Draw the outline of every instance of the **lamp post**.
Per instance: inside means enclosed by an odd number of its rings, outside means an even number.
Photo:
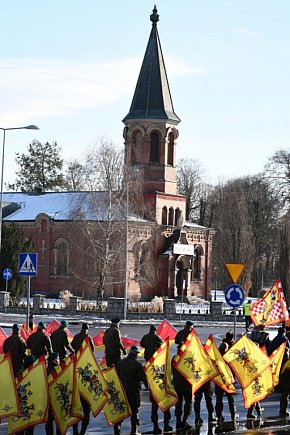
[[[126,192],[126,219],[125,240],[125,281],[124,302],[124,320],[128,319],[127,318],[127,314],[128,294],[128,232],[129,228],[128,224],[129,204],[129,184],[127,181]]]
[[[33,125],[27,125],[29,126],[18,127],[4,128],[0,127],[0,128],[3,132],[3,137],[2,154],[1,175],[0,192],[1,190],[0,197],[0,254],[1,256],[2,248],[2,231],[3,211],[3,189],[4,169],[4,163],[5,149],[5,145],[6,131],[13,130],[27,129],[32,130],[36,130],[40,129],[37,126]]]

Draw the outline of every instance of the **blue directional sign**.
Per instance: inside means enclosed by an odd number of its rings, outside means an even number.
[[[7,268],[3,270],[3,276],[6,281],[10,280],[12,277],[12,270],[8,268]]]
[[[20,253],[19,256],[19,275],[24,276],[36,276],[37,274],[37,254],[35,253]]]
[[[242,305],[245,299],[245,292],[243,288],[239,285],[235,284],[231,284],[226,288],[225,293],[225,299],[228,305],[234,308],[236,308]]]

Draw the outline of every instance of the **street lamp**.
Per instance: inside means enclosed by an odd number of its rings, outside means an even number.
[[[33,125],[27,125],[29,126],[18,127],[4,128],[0,127],[0,128],[3,132],[3,136],[2,157],[1,174],[1,178],[0,191],[1,189],[0,198],[0,254],[1,256],[2,248],[2,231],[3,211],[3,188],[4,168],[4,163],[5,147],[5,143],[6,131],[13,130],[27,129],[32,130],[36,130],[40,129],[37,126]]]

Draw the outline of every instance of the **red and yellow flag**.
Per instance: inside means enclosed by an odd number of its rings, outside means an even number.
[[[289,319],[289,315],[288,312],[285,298],[280,280],[277,280],[273,287],[267,291],[263,297],[252,303],[250,310],[251,319],[255,325],[261,324],[268,325],[272,325],[280,323]]]
[[[273,378],[273,382],[274,388],[279,382],[279,376],[283,359],[284,354],[286,345],[286,342],[284,342],[276,349],[273,352],[269,357],[271,362],[271,367]]]
[[[108,389],[108,385],[96,360],[90,345],[89,339],[87,336],[76,355],[75,364],[75,383],[81,395],[90,405],[93,416],[96,417],[103,408],[107,400],[107,397],[106,393]],[[73,416],[77,412],[75,408],[76,404],[73,401]]]
[[[19,414],[20,410],[17,391],[16,384],[14,377],[12,364],[11,359],[9,354],[8,354],[0,360],[0,419],[1,419],[17,414]]]
[[[243,335],[224,355],[224,359],[230,366],[236,375],[243,389],[247,388],[271,363],[270,359],[264,353],[255,343],[250,340],[247,336]]]
[[[192,330],[172,361],[173,367],[181,373],[193,387],[193,394],[205,383],[219,374],[217,369],[204,349],[194,330]]]
[[[219,374],[211,380],[217,385],[217,386],[221,388],[226,392],[231,394],[237,392],[233,385],[235,381],[234,377],[231,370],[226,363],[223,358],[211,334],[203,347],[209,355],[211,359],[218,368]]]
[[[248,408],[255,403],[261,401],[266,397],[272,393],[273,389],[273,379],[271,367],[267,367],[253,382],[252,381],[248,387],[243,389],[244,407]]]
[[[16,379],[16,384],[19,402],[20,404],[20,413],[16,416],[9,417],[8,422],[8,435],[11,435],[26,429],[32,426],[43,423],[47,420],[48,404],[48,388],[45,357],[41,357],[20,374]]]
[[[131,416],[131,412],[129,404],[122,384],[120,380],[116,371],[115,366],[107,369],[102,372],[108,384],[107,397],[108,399],[104,406],[103,410],[107,421],[109,425],[113,425]]]
[[[166,339],[147,362],[144,367],[145,372],[149,387],[152,395],[159,408],[164,412],[176,404],[178,400],[177,394],[172,384],[171,377],[171,362],[170,353],[169,338]]]
[[[67,428],[78,422],[83,416],[82,407],[79,394],[74,397],[74,355],[71,354],[58,366],[55,369],[48,377],[49,391],[49,399],[53,414],[59,431],[61,435],[65,435],[67,431]],[[75,401],[75,408],[79,410],[79,417],[75,417],[71,416],[71,411],[73,396]]]

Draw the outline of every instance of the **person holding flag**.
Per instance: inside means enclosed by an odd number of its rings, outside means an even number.
[[[91,409],[89,403],[81,396],[80,398],[84,416],[82,420],[80,433],[78,430],[78,423],[74,424],[73,427],[73,435],[85,434],[88,426],[89,425]],[[92,351],[94,351],[94,345],[92,339],[88,334],[89,327],[87,323],[83,323],[81,329],[79,333],[75,335],[71,343],[72,348],[74,349],[75,353],[77,353],[86,337],[88,337],[89,341]]]
[[[237,416],[237,411],[236,406],[234,400],[234,395],[230,393],[225,391],[220,387],[217,385],[215,385],[215,389],[216,401],[215,409],[218,421],[219,422],[225,421],[224,420],[224,418],[222,414],[223,408],[223,397],[225,393],[226,395],[232,420],[235,421],[238,415]],[[219,350],[222,356],[228,351],[229,347],[227,343],[223,341],[219,346]]]
[[[12,329],[12,335],[7,338],[4,342],[3,346],[3,350],[4,354],[10,352],[11,360],[13,368],[14,376],[16,376],[19,372],[23,370],[24,366],[24,361],[27,347],[24,339],[20,335],[20,326],[17,324],[13,324]]]
[[[127,357],[119,361],[116,368],[124,388],[129,404],[132,413],[131,418],[131,435],[140,435],[140,432],[138,432],[139,422],[139,410],[141,403],[141,398],[140,394],[141,388],[141,383],[142,381],[147,389],[148,387],[147,380],[145,374],[142,364],[137,361],[137,357],[140,352],[139,346],[133,344]],[[119,435],[120,431],[121,423],[114,426],[114,431],[115,435]]]
[[[53,352],[48,356],[47,361],[47,375],[48,375],[54,371],[57,366],[59,366],[60,362],[59,354],[57,352]],[[53,425],[54,419],[51,407],[49,404],[48,416],[47,423],[46,421],[45,427],[46,435],[54,435]],[[56,435],[61,435],[57,426],[56,431]]]
[[[68,326],[68,322],[64,320],[62,320],[60,324],[59,328],[52,332],[50,339],[51,339],[52,347],[53,351],[58,353],[61,361],[65,359],[67,355],[66,349],[67,350],[71,351],[69,352],[74,352],[74,350],[70,343],[69,343],[67,330]]]
[[[161,338],[156,333],[157,329],[155,325],[151,325],[150,328],[149,333],[145,334],[142,338],[140,342],[140,346],[144,348],[144,356],[146,363],[161,345],[163,342]],[[150,390],[150,401],[152,405],[151,408],[151,420],[153,424],[153,434],[161,434],[162,432],[158,424],[158,405],[154,399],[154,398]],[[172,431],[172,428],[169,424],[171,417],[170,409],[164,413],[164,431]]]
[[[46,356],[48,353],[48,355],[52,353],[52,349],[51,342],[49,335],[45,332],[46,327],[45,323],[41,321],[41,322],[38,323],[38,327],[36,331],[31,334],[27,340],[27,348],[31,350],[31,354],[37,358],[38,358],[43,355]]]

